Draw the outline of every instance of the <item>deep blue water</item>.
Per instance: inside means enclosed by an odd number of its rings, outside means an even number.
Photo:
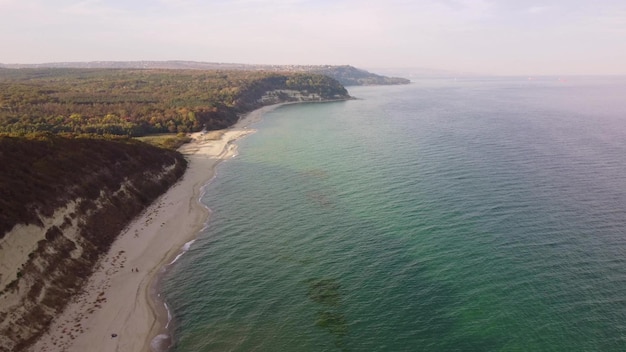
[[[549,78],[530,81],[516,78],[417,81],[407,86],[350,88],[355,101],[284,106],[266,115],[263,121],[253,126],[258,132],[239,142],[239,156],[220,165],[202,201],[213,210],[210,222],[187,253],[167,273],[162,287],[173,315],[174,351],[626,351],[626,78],[571,78],[565,81]]]

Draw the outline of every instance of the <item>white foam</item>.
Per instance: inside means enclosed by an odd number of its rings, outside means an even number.
[[[165,328],[166,329],[168,328],[170,323],[172,319],[172,316],[168,306],[165,302],[164,305],[164,306],[167,312],[168,318]]]
[[[190,241],[189,241],[183,245],[183,246],[181,249],[181,253],[180,253],[167,265],[171,265],[174,263],[183,255],[189,250],[191,246],[196,240],[194,239]]]
[[[183,245],[182,250],[185,252],[189,250],[191,245],[195,242],[195,239],[189,241]]]
[[[169,340],[170,342],[170,336],[166,334],[159,334],[153,338],[150,344],[151,350],[154,352],[159,352],[166,351],[169,349],[170,345]]]

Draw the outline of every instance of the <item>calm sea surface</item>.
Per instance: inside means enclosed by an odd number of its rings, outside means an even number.
[[[626,351],[626,78],[501,79],[425,80],[404,86],[350,88],[354,101],[286,106],[266,115],[263,121],[253,126],[258,132],[239,142],[239,156],[220,165],[202,200],[213,211],[210,222],[187,253],[168,270],[162,287],[172,314],[173,351]]]

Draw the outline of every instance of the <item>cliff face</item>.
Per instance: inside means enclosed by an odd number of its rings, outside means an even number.
[[[244,107],[249,110],[260,106],[279,103],[290,102],[314,102],[334,100],[346,100],[351,98],[346,89],[337,81],[324,75],[296,74],[289,76],[278,76],[258,81],[255,87],[250,87],[241,94],[241,99],[239,99],[239,105]]]
[[[180,154],[133,142],[96,139],[74,139],[46,136],[33,139],[0,137],[0,164],[4,169],[0,173],[0,259],[0,351],[20,351],[33,342],[47,327],[55,315],[61,311],[90,275],[100,255],[105,252],[123,228],[149,204],[178,180],[185,170],[186,162]],[[46,173],[37,173],[38,168],[46,169]]]

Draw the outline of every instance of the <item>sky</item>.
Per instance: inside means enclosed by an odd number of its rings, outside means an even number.
[[[34,63],[83,61],[185,60],[230,63],[265,64],[338,65],[348,64],[362,68],[426,68],[461,72],[504,75],[626,74],[626,0],[279,0],[0,0],[0,63]]]

